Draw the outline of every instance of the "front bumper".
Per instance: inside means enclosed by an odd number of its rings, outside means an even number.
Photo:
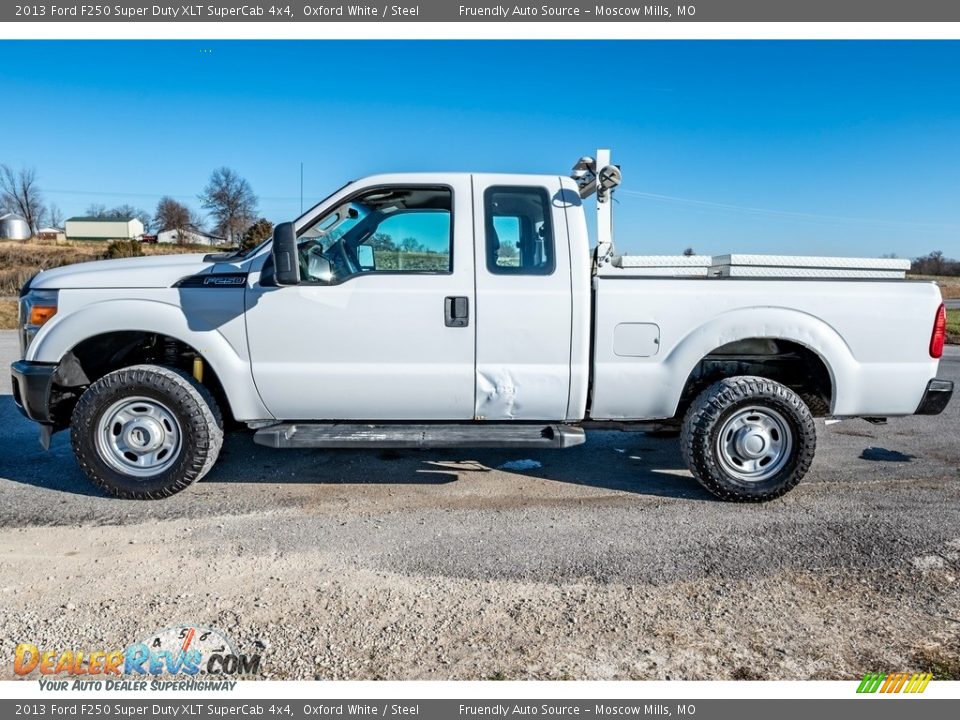
[[[934,379],[929,381],[923,397],[914,414],[923,415],[936,415],[941,413],[945,408],[952,396],[954,385],[952,381]]]
[[[21,360],[12,364],[11,369],[14,402],[20,411],[29,419],[42,424],[52,425],[54,421],[51,415],[51,393],[53,385],[53,379],[58,367],[56,364],[31,362]]]

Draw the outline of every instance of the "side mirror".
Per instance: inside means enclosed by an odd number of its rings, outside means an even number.
[[[300,273],[296,234],[292,222],[279,223],[275,228],[273,236],[272,253],[274,264],[275,283],[280,286],[297,285],[300,281]]]

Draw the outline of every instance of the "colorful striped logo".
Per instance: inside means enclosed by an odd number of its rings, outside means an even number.
[[[890,674],[878,673],[867,673],[864,677],[857,689],[856,693],[909,693],[914,694],[923,693],[932,678],[932,673],[894,673]]]

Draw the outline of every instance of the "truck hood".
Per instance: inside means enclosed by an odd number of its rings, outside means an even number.
[[[128,258],[79,263],[42,271],[30,283],[31,289],[135,288],[151,288],[170,287],[184,277],[202,272],[213,267],[214,263],[204,260],[205,254],[199,253]]]

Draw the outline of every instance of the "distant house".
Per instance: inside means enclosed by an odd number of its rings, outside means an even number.
[[[63,229],[54,227],[45,227],[39,229],[37,232],[37,237],[42,240],[62,241],[66,239],[65,233]]]
[[[158,243],[176,244],[180,243],[185,244],[208,245],[222,245],[225,241],[224,237],[217,236],[195,227],[189,227],[182,230],[165,230],[158,233],[157,238]]]
[[[136,238],[144,233],[144,226],[139,219],[131,217],[73,217],[66,220],[65,227],[66,238],[70,240],[128,240]]]

